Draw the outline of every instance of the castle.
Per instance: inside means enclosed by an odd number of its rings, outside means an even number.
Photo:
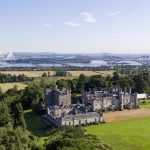
[[[45,102],[46,106],[46,115],[44,115],[44,119],[49,122],[55,127],[59,127],[63,125],[77,125],[82,124],[89,123],[104,122],[102,113],[97,113],[107,110],[120,110],[136,108],[138,104],[137,94],[132,95],[130,89],[128,93],[125,89],[124,91],[116,89],[113,89],[109,91],[103,91],[105,90],[97,91],[93,91],[89,90],[89,92],[84,92],[82,96],[82,103],[77,102],[77,104],[72,104],[71,101],[71,91],[66,89],[59,89],[56,88],[52,89],[47,89],[46,92],[46,98]]]
[[[83,103],[87,105],[91,104],[93,108],[93,111],[99,110],[103,111],[108,110],[117,110],[132,109],[137,107],[138,105],[138,98],[137,93],[133,94],[131,94],[131,88],[128,92],[126,89],[124,91],[116,89],[113,89],[109,91],[100,90],[102,91],[94,91],[89,90],[89,92],[84,93],[82,99],[83,99]]]
[[[66,89],[58,89],[56,88],[51,90],[49,89],[47,89],[46,94],[46,98],[45,102],[46,106],[46,114],[44,117],[44,119],[51,123],[53,126],[58,127],[62,126],[63,125],[77,125],[87,123],[103,122],[103,116],[98,113],[93,111],[91,106],[87,106],[84,104],[76,103],[78,104],[72,104],[71,101],[71,91]]]

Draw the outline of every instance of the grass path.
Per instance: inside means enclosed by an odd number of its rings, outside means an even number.
[[[146,118],[136,119],[129,120],[126,120],[117,122],[109,123],[93,126],[86,127],[87,133],[90,133],[96,135],[101,138],[106,143],[108,143],[118,150],[150,150],[150,117]]]

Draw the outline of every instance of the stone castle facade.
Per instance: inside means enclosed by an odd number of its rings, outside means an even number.
[[[46,106],[52,106],[56,105],[59,106],[63,105],[61,106],[65,106],[67,107],[71,105],[71,91],[66,89],[60,89],[54,88],[56,89],[47,89],[46,92],[46,102],[45,100]]]
[[[43,117],[54,126],[57,127],[64,125],[75,125],[88,123],[103,122],[103,117],[102,113],[97,113],[107,110],[117,110],[132,109],[137,107],[138,103],[137,94],[132,95],[130,89],[129,92],[120,90],[116,90],[106,91],[103,90],[99,91],[93,91],[85,92],[82,96],[82,103],[72,104],[71,101],[71,91],[66,89],[58,89],[56,88],[51,90],[47,88],[46,94],[46,98],[45,102],[46,106],[46,115]]]
[[[52,90],[48,89],[47,88],[46,95],[46,101],[45,99],[46,107],[46,115],[44,116],[45,120],[46,120],[56,127],[59,127],[63,125],[77,125],[87,123],[103,122],[103,116],[102,116],[98,113],[93,111],[91,107],[86,107],[85,104],[78,104],[80,103],[75,104],[71,104],[71,92],[70,90],[62,89],[61,90],[56,88]]]
[[[109,110],[117,110],[132,109],[137,107],[138,105],[138,98],[137,93],[133,94],[131,94],[131,90],[130,88],[129,92],[120,90],[112,90],[108,92],[109,91],[101,91],[87,92],[83,94],[83,103],[85,103],[87,105],[91,104],[93,106],[93,110],[102,110],[100,111]]]

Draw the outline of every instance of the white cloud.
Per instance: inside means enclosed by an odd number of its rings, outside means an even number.
[[[97,21],[97,20],[92,13],[86,12],[82,12],[81,15],[83,16],[83,20],[90,23],[96,23]]]
[[[117,11],[109,13],[109,16],[121,16],[121,12],[120,11]]]
[[[79,27],[80,25],[80,24],[69,21],[64,22],[65,25],[72,27]]]
[[[44,26],[47,27],[51,27],[52,25],[48,23],[44,23]]]

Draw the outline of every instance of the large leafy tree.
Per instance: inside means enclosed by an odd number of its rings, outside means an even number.
[[[80,75],[77,81],[77,92],[82,93],[83,93],[84,89],[84,87],[86,80],[86,76],[84,74],[80,74]]]
[[[44,98],[45,94],[44,89],[37,85],[34,85],[26,87],[24,93],[22,97],[22,102],[24,107],[31,107],[32,104],[38,104],[42,102],[44,102]]]
[[[23,113],[23,109],[21,103],[20,103],[16,104],[16,106],[14,112],[14,127],[19,127],[17,126],[24,128],[22,129],[26,129],[26,124]]]
[[[12,122],[10,113],[10,109],[9,108],[5,102],[0,102],[0,126],[5,126],[9,123]]]
[[[0,150],[27,150],[28,148],[28,139],[26,134],[20,129],[19,128],[15,129],[10,128],[6,128],[2,127],[4,128],[0,128]]]
[[[110,150],[114,149],[110,146],[106,144],[105,144],[99,139],[95,136],[91,135],[85,135],[83,129],[82,129],[75,127],[67,127],[67,128],[63,130],[64,131],[57,133],[60,135],[57,138],[46,144],[46,149],[49,150],[51,149],[56,150],[88,150]]]

